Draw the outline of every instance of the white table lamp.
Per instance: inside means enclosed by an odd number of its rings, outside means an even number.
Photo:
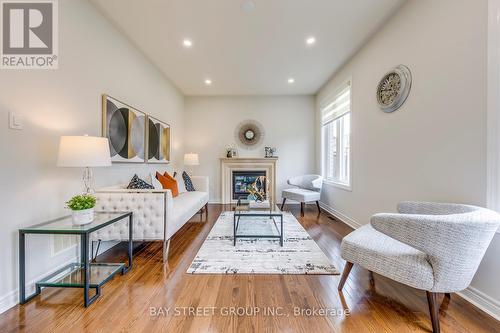
[[[86,136],[62,136],[60,140],[57,166],[62,167],[80,167],[84,168],[83,180],[84,190],[86,194],[94,193],[94,181],[92,167],[100,167],[111,166],[111,160],[110,156],[109,143],[107,138],[99,137]]]
[[[184,165],[189,166],[198,166],[199,164],[199,158],[198,154],[194,153],[189,153],[184,155]],[[193,175],[193,171],[191,168],[190,173],[191,177]]]

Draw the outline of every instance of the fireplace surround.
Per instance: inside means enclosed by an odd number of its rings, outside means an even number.
[[[239,172],[243,171],[248,172],[264,172],[269,182],[269,195],[272,201],[276,202],[276,167],[278,158],[221,158],[221,202],[225,204],[234,203],[238,200],[233,197],[233,172]]]

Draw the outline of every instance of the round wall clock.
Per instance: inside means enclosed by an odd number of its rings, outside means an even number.
[[[264,135],[264,131],[263,127],[259,122],[252,120],[245,120],[238,125],[235,132],[235,136],[237,141],[241,147],[248,149],[253,149],[257,147],[262,142]]]
[[[393,112],[403,105],[409,94],[412,82],[411,72],[405,65],[400,65],[395,68],[386,74],[384,76],[379,83],[377,89],[377,100],[380,108],[385,112]]]

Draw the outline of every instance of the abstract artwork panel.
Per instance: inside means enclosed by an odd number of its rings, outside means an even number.
[[[147,125],[148,137],[148,163],[170,163],[170,125],[152,117],[148,116],[147,120],[148,126]]]
[[[145,163],[146,149],[146,114],[107,95],[103,95],[103,135],[109,139],[111,158],[113,162]]]

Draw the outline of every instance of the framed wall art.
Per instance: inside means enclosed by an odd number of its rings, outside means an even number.
[[[146,159],[146,114],[110,96],[105,94],[102,96],[103,110],[103,136],[108,138],[110,147],[111,161],[116,162],[144,163]]]
[[[170,163],[170,125],[155,118],[148,115],[147,120],[147,154],[148,152],[147,159],[148,163]]]

